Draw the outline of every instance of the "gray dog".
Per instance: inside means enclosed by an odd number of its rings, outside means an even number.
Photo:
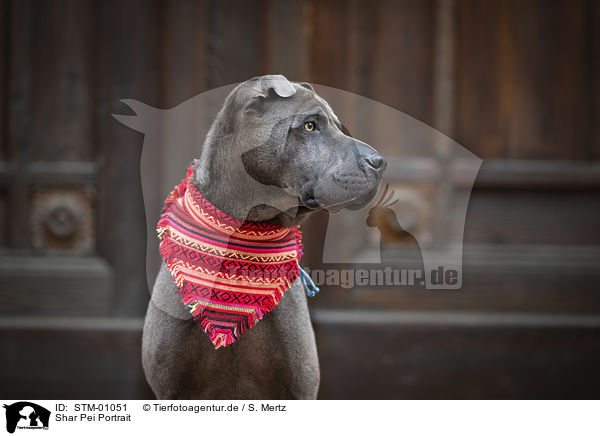
[[[194,183],[199,187],[205,198],[221,210],[236,218],[270,222],[288,227],[298,225],[315,211],[335,212],[343,208],[357,209],[366,206],[377,193],[387,161],[371,147],[343,133],[341,124],[326,101],[317,95],[310,85],[289,82],[284,76],[262,76],[242,83],[230,93],[207,135],[200,158],[196,161]],[[276,308],[230,346],[216,350],[198,323],[194,322],[181,300],[170,273],[163,264],[156,281],[146,317],[143,335],[143,364],[147,380],[159,399],[316,399],[320,378],[319,365],[314,334],[310,320],[304,288],[298,277]]]

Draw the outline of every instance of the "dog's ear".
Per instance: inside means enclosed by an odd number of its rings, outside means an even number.
[[[276,95],[280,97],[287,98],[295,94],[296,90],[293,85],[288,79],[281,75],[267,75],[251,79],[250,81],[252,92],[252,96],[249,101],[245,104],[244,109],[247,112],[254,112],[261,113],[264,109],[263,104],[267,99]]]
[[[316,92],[310,83],[304,82],[303,82],[299,85],[314,92]]]
[[[286,98],[295,94],[296,90],[292,84],[288,79],[281,75],[267,75],[252,79],[253,88],[257,93],[257,95],[267,99],[270,90],[273,90],[278,96]]]

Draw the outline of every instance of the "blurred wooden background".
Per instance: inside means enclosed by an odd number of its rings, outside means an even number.
[[[57,1],[4,0],[0,4],[0,336],[0,396],[16,398],[146,398],[152,395],[145,383],[139,360],[141,322],[149,296],[145,284],[145,223],[138,167],[143,137],[113,120],[109,113],[127,113],[118,100],[130,97],[166,109],[209,89],[270,72],[351,91],[394,107],[438,129],[485,160],[472,195],[465,231],[464,284],[462,291],[431,291],[387,288],[325,289],[311,303],[322,367],[321,398],[580,398],[595,397],[600,387],[600,230],[600,1],[588,0],[227,1]],[[317,215],[305,226],[306,263],[317,267],[327,218]],[[407,185],[418,196],[435,189],[430,179]],[[403,244],[395,244],[390,256],[402,258]],[[392,147],[380,151],[394,159],[401,159]]]

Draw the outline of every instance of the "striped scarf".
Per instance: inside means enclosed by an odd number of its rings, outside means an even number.
[[[205,199],[191,180],[193,176],[193,166],[189,166],[185,180],[175,187],[167,198],[156,229],[160,239],[160,253],[177,286],[183,302],[208,335],[216,348],[232,344],[243,333],[276,307],[284,293],[300,273],[298,262],[302,254],[301,233],[297,228],[287,228],[265,222],[253,222],[238,220],[222,212]]]

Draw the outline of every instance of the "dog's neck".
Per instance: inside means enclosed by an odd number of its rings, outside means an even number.
[[[294,227],[300,225],[313,211],[304,207],[298,206],[295,198],[287,196],[281,196],[280,188],[272,187],[266,187],[257,182],[249,183],[249,176],[242,171],[228,171],[224,168],[220,171],[212,171],[210,178],[210,183],[201,183],[197,173],[194,181],[206,199],[221,211],[237,219],[257,222],[265,221],[286,227]],[[196,171],[202,170],[196,167]],[[269,196],[271,190],[273,195]]]

